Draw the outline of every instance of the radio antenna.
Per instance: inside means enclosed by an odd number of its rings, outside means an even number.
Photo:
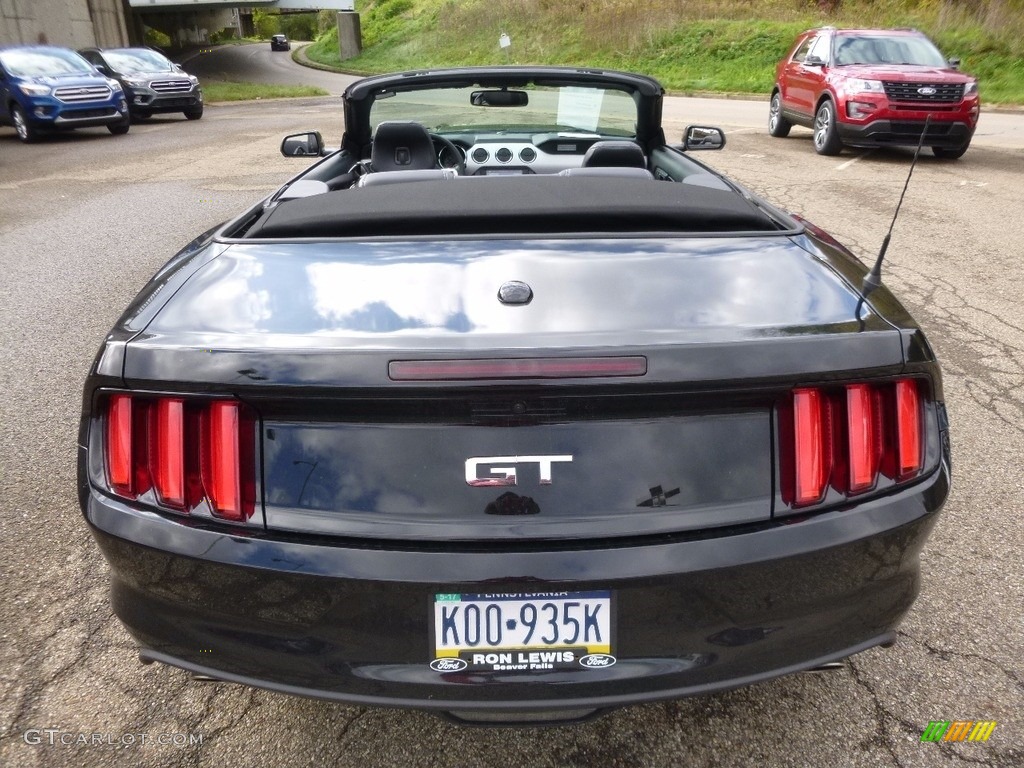
[[[891,223],[888,231],[883,240],[879,253],[873,266],[865,278],[862,285],[862,302],[870,293],[881,285],[881,271],[884,258],[888,248],[895,223],[899,213],[911,178],[923,145],[925,136],[929,127],[931,114],[927,114],[919,142],[915,151],[909,171]],[[860,307],[858,306],[856,316],[860,316]]]

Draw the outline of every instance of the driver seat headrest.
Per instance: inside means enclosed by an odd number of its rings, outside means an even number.
[[[437,160],[434,147],[428,131],[423,125],[415,122],[393,121],[386,121],[379,124],[373,137],[370,163],[373,171],[423,170],[437,167]]]

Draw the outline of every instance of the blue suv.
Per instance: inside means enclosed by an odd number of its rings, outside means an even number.
[[[22,142],[33,142],[42,131],[63,130],[91,126],[106,126],[112,134],[126,134],[130,126],[128,107],[122,88],[117,81],[104,76],[79,54],[65,48],[45,46],[25,46],[0,49],[0,123],[12,124]]]

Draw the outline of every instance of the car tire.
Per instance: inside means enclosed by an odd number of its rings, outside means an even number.
[[[819,107],[815,115],[813,130],[813,140],[815,151],[820,155],[832,156],[840,154],[843,146],[838,134],[835,104],[830,100],[826,99]]]
[[[768,132],[772,137],[783,138],[788,136],[793,124],[782,115],[781,93],[777,91],[771,96],[768,126]]]
[[[183,113],[188,120],[198,120],[202,118],[203,114],[203,107],[201,106],[195,109],[187,110]]]
[[[969,141],[959,148],[935,147],[931,147],[934,157],[942,159],[957,159],[963,156],[969,147],[971,141]]]
[[[29,121],[22,108],[18,105],[14,105],[11,111],[12,121],[18,137],[24,143],[31,143],[37,140],[39,132]]]
[[[131,122],[130,117],[127,117],[120,122],[107,125],[107,128],[110,133],[114,135],[123,135],[129,132]]]

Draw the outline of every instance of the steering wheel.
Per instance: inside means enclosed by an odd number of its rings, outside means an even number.
[[[440,134],[430,133],[430,137],[433,142],[443,145],[442,149],[438,154],[438,165],[443,168],[448,167],[453,168],[458,175],[465,175],[466,169],[466,154],[456,144]],[[445,152],[449,152],[456,161],[454,165],[450,166],[446,166],[441,159]]]

